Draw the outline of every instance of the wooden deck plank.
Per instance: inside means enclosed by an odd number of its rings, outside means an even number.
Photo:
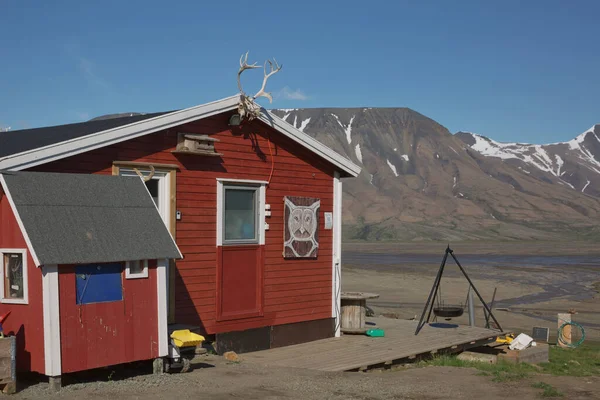
[[[463,326],[447,329],[425,326],[419,334],[415,336],[416,321],[397,320],[384,318],[369,319],[375,322],[377,326],[385,330],[386,336],[382,338],[373,338],[361,335],[344,335],[339,338],[332,338],[301,344],[245,354],[243,358],[247,361],[276,366],[302,368],[330,371],[344,371],[379,365],[390,364],[397,361],[454,347],[458,348],[474,346],[500,334],[499,332],[481,328]]]

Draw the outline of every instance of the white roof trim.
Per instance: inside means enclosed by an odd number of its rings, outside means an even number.
[[[354,177],[358,176],[361,172],[361,168],[345,157],[341,155],[312,137],[296,128],[282,119],[262,108],[260,120],[267,124],[291,139],[301,144],[306,148],[316,154],[327,160],[343,171]]]
[[[156,117],[92,134],[12,155],[0,159],[0,170],[22,170],[103,147],[149,134],[235,109],[237,108],[239,96],[233,96],[221,100],[162,115]]]
[[[239,94],[227,98],[133,123],[107,130],[15,154],[0,158],[0,170],[23,170],[54,161],[153,133],[236,109],[239,101]],[[260,120],[299,144],[328,161],[351,176],[357,177],[360,172],[361,168],[343,156],[266,110],[262,109]]]

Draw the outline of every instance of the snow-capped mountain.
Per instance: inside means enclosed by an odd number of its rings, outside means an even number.
[[[549,145],[534,145],[499,143],[479,135],[464,133],[453,135],[442,125],[408,108],[320,108],[316,109],[284,109],[272,111],[289,123],[346,156],[362,167],[361,176],[344,182],[344,223],[346,238],[415,240],[524,239],[557,239],[569,236],[579,238],[600,235],[600,157],[599,126],[569,142]]]
[[[465,132],[455,134],[474,150],[485,156],[500,159],[515,166],[525,174],[533,175],[540,179],[549,180],[555,183],[568,186],[572,189],[594,196],[600,196],[600,124],[592,127],[572,140],[565,142],[542,145],[517,143],[506,143],[498,142],[481,135]]]

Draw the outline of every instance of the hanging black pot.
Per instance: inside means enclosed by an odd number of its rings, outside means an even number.
[[[464,308],[460,306],[438,306],[440,307],[435,307],[433,310],[434,315],[438,317],[447,318],[454,318],[462,316],[464,311]]]

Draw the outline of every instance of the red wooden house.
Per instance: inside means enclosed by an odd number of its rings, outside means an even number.
[[[174,112],[124,116],[67,125],[0,133],[0,170],[116,175],[137,177],[141,175],[183,257],[167,265],[168,322],[196,327],[199,333],[215,335],[219,353],[228,350],[245,351],[285,345],[340,334],[337,322],[339,307],[342,194],[341,178],[357,176],[361,170],[349,160],[264,109],[256,119],[238,124],[238,96]],[[30,291],[46,294],[37,282],[30,282]],[[32,365],[30,369],[49,374],[42,364]],[[62,319],[58,331],[65,329]],[[159,357],[167,354],[159,350]]]

